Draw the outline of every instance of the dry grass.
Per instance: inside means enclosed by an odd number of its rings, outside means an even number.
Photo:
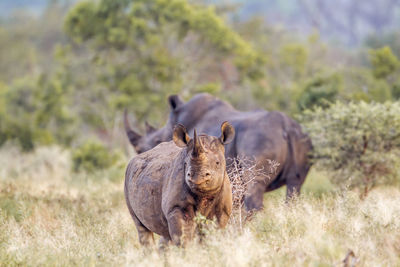
[[[315,185],[326,183],[322,175],[316,172],[311,174],[302,196],[288,205],[284,203],[283,191],[266,194],[264,211],[259,213],[239,232],[232,226],[223,231],[211,231],[201,244],[193,242],[185,249],[171,247],[163,254],[142,251],[138,242],[135,228],[125,205],[122,186],[123,170],[110,170],[92,175],[70,173],[69,153],[56,147],[39,149],[33,154],[24,155],[11,148],[0,149],[0,256],[0,266],[26,265],[31,266],[68,266],[72,265],[87,266],[97,265],[110,266],[132,265],[137,266],[331,266],[342,266],[342,260],[351,248],[360,266],[400,266],[400,190],[396,188],[379,188],[371,192],[364,201],[360,200],[356,192],[335,193]]]

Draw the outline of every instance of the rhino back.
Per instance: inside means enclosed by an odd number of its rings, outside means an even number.
[[[256,158],[261,157],[273,159],[280,161],[285,158],[287,149],[286,142],[283,136],[283,132],[284,130],[281,118],[273,112],[254,112],[254,114],[245,118],[239,118],[233,121],[237,134],[236,139],[234,144],[236,149],[235,156],[244,157],[250,157],[252,156]]]
[[[177,116],[174,121],[174,123],[180,123],[184,125],[192,135],[194,127],[200,133],[207,133],[206,129],[210,126],[215,126],[218,130],[217,134],[221,133],[220,132],[220,126],[222,122],[227,121],[221,119],[230,117],[233,113],[237,112],[231,105],[211,95],[206,93],[195,95],[192,99],[187,102],[176,111]]]
[[[164,236],[168,236],[168,226],[165,217],[162,212],[161,205],[163,193],[163,186],[171,175],[171,166],[181,151],[172,141],[170,142],[162,143],[151,150],[136,156],[130,162],[127,168],[125,182],[125,189],[128,206],[143,225],[151,231]]]
[[[284,125],[284,115],[278,112],[269,112],[261,110],[246,112],[240,112],[235,110],[216,107],[210,110],[204,115],[203,119],[196,124],[196,130],[202,133],[218,136],[220,131],[219,126],[223,121],[229,121],[235,127],[236,135],[234,141],[226,146],[226,151],[225,155],[227,158],[240,157],[252,158],[256,159],[261,158],[265,158],[274,159],[281,162],[286,157],[287,147],[286,141],[283,137]]]

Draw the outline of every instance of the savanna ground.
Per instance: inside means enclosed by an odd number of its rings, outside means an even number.
[[[223,231],[210,231],[202,243],[194,242],[184,249],[171,247],[164,253],[144,251],[139,244],[135,227],[126,207],[123,192],[124,163],[105,171],[90,174],[72,172],[69,152],[56,146],[36,149],[33,153],[21,153],[13,147],[3,147],[0,151],[0,236],[0,266],[64,266],[68,265],[91,266],[95,265],[110,266],[190,266],[339,266],[350,249],[356,254],[353,260],[361,266],[400,266],[400,189],[393,187],[379,187],[371,192],[365,200],[360,200],[358,193],[353,191],[339,192],[329,183],[322,172],[312,171],[304,187],[302,196],[289,204],[284,203],[284,189],[265,195],[265,210],[259,213],[240,231],[232,226]]]

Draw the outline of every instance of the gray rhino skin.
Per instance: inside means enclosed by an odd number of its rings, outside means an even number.
[[[131,143],[137,152],[141,153],[153,147],[162,141],[171,140],[173,126],[178,123],[185,125],[190,133],[195,128],[202,133],[214,135],[220,130],[215,126],[224,121],[230,121],[236,130],[236,136],[232,143],[227,146],[225,154],[226,159],[238,157],[242,158],[255,159],[256,169],[264,169],[265,173],[259,173],[249,188],[245,200],[245,206],[247,210],[258,210],[263,208],[263,194],[286,185],[287,189],[287,200],[299,193],[310,167],[309,154],[312,149],[311,139],[303,133],[300,125],[282,112],[259,110],[247,112],[242,112],[235,109],[228,103],[210,95],[205,93],[196,95],[185,104],[177,95],[170,96],[168,100],[171,109],[168,121],[165,126],[157,130],[147,125],[146,135],[142,136],[130,128],[126,112],[124,117],[125,129]],[[270,174],[270,164],[268,160],[274,160],[280,164],[275,174]],[[270,178],[266,179],[267,174]]]
[[[153,232],[161,236],[160,245],[162,247],[171,241],[176,245],[183,245],[193,237],[195,227],[194,218],[197,211],[210,220],[215,216],[220,227],[224,227],[227,223],[232,209],[232,191],[226,169],[224,153],[224,145],[232,141],[235,135],[234,128],[227,121],[221,125],[221,138],[205,135],[196,136],[196,131],[192,140],[183,125],[177,125],[173,132],[173,141],[159,144],[154,148],[133,158],[128,165],[125,178],[125,197],[128,208],[137,228],[140,244],[147,246],[154,242]]]

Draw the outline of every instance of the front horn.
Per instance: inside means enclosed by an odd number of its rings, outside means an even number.
[[[202,153],[204,152],[204,148],[199,137],[198,137],[195,129],[194,128],[193,147],[192,156],[197,157]]]

